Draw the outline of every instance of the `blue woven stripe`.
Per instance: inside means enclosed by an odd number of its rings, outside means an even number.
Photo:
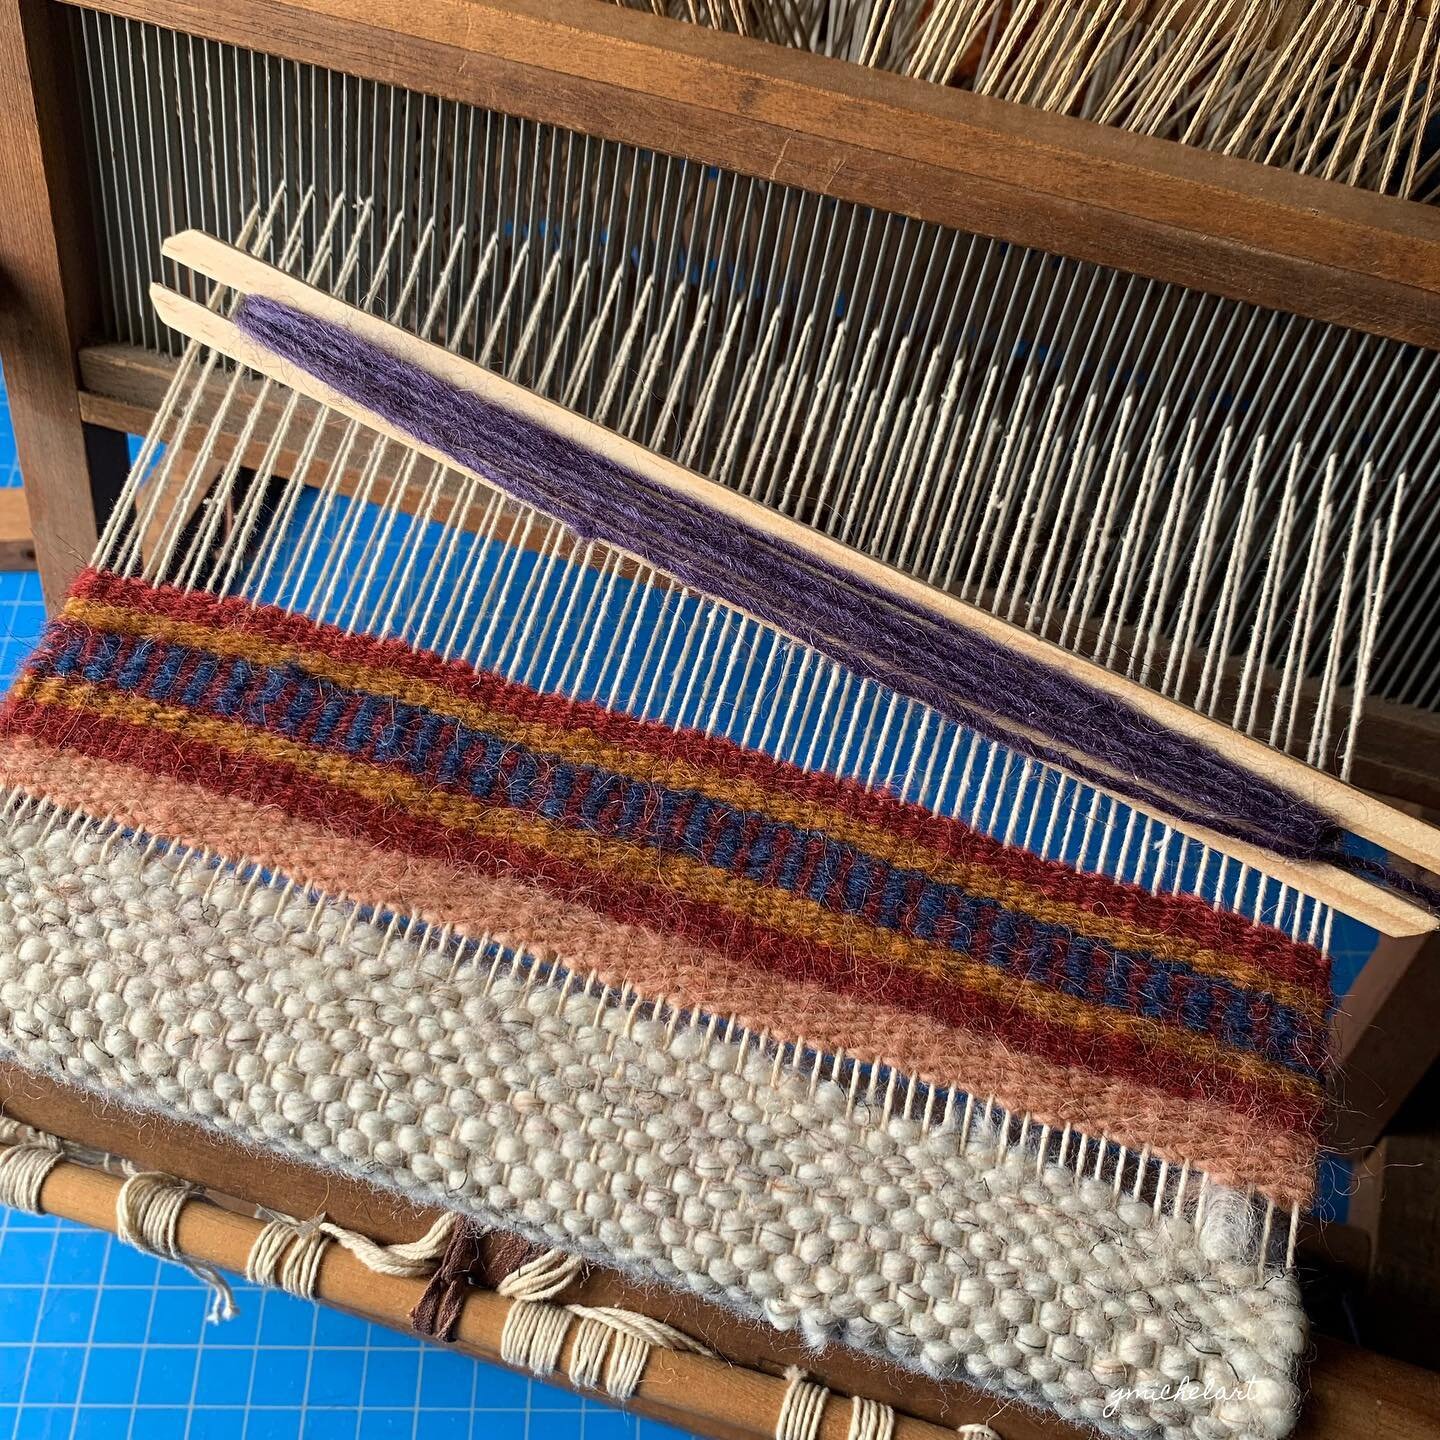
[[[42,670],[131,691],[143,683],[152,696],[275,731],[318,747],[389,765],[441,786],[461,788],[476,798],[644,845],[685,853],[725,872],[769,879],[777,888],[795,892],[808,868],[804,894],[812,901],[852,915],[870,908],[873,922],[1052,986],[1088,1002],[1174,1023],[1312,1075],[1294,1056],[1305,1025],[1297,1013],[1266,995],[1147,952],[1122,952],[878,858],[820,833],[802,830],[699,792],[677,792],[607,770],[534,753],[512,740],[473,729],[439,712],[350,690],[306,674],[294,665],[258,666],[242,658],[223,660],[181,645],[124,644],[118,635],[102,634],[84,659],[84,636],[76,633],[44,658]],[[1060,975],[1051,974],[1056,951],[1065,956]],[[191,661],[194,665],[178,696],[172,694]]]

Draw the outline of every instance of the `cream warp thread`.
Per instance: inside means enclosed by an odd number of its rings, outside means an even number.
[[[608,1338],[609,1356],[604,1375],[604,1389],[615,1400],[629,1399],[638,1388],[652,1350],[659,1349],[712,1357],[714,1352],[688,1335],[665,1323],[642,1314],[615,1307],[590,1307],[571,1303],[564,1308],[580,1322],[572,1352],[570,1378],[580,1384],[576,1371],[576,1353],[581,1349],[581,1337],[587,1330],[598,1339],[588,1340],[587,1345],[599,1344],[602,1353]]]
[[[549,1303],[583,1268],[582,1258],[552,1249],[510,1272],[496,1290],[512,1300],[501,1337],[501,1359],[543,1377],[557,1369],[571,1323],[579,1321],[568,1373],[573,1382],[623,1401],[636,1394],[653,1347],[713,1357],[714,1352],[666,1323],[616,1307],[559,1306]],[[336,1242],[374,1273],[414,1278],[435,1268],[459,1219],[453,1212],[440,1216],[418,1240],[386,1246],[322,1218],[300,1222],[278,1215],[265,1223],[249,1249],[244,1272],[247,1281],[277,1287],[297,1297],[314,1301],[324,1254]],[[179,1248],[179,1219],[186,1203],[203,1197],[197,1188],[157,1171],[132,1174],[122,1186],[116,1201],[117,1235],[133,1247],[183,1265],[214,1291],[209,1320],[228,1320],[237,1313],[231,1288],[217,1269],[187,1257]],[[34,1141],[13,1143],[0,1151],[0,1203],[41,1215],[39,1192],[45,1178],[65,1157],[60,1141],[44,1135]]]
[[[382,1245],[359,1233],[322,1219],[317,1227],[323,1234],[338,1243],[374,1273],[405,1278],[416,1278],[431,1273],[444,1253],[459,1217],[455,1212],[446,1212],[437,1219],[425,1234],[413,1241],[386,1246]]]
[[[539,1377],[552,1374],[558,1365],[571,1318],[564,1308],[544,1302],[517,1300],[512,1302],[502,1328],[500,1348],[501,1359],[507,1364],[528,1370]]]
[[[614,1307],[561,1306],[548,1303],[576,1278],[583,1267],[582,1258],[552,1249],[519,1266],[501,1281],[496,1292],[513,1300],[501,1336],[501,1359],[539,1375],[549,1375],[557,1368],[572,1322],[578,1321],[567,1374],[576,1385],[605,1392],[616,1400],[629,1400],[638,1388],[651,1352],[655,1347],[708,1355],[712,1352],[674,1328],[649,1317]],[[419,1240],[388,1247],[323,1219],[298,1223],[282,1216],[270,1220],[259,1233],[247,1258],[246,1279],[277,1287],[301,1298],[314,1299],[323,1255],[332,1241],[340,1244],[375,1273],[413,1277],[435,1269],[459,1217],[446,1213]]]
[[[209,1288],[212,1298],[206,1320],[215,1323],[233,1318],[237,1310],[231,1287],[219,1270],[212,1266],[186,1257],[179,1246],[178,1231],[180,1214],[186,1203],[198,1194],[195,1188],[160,1172],[139,1172],[126,1179],[117,1196],[116,1205],[117,1235],[122,1241],[143,1252],[179,1263]]]

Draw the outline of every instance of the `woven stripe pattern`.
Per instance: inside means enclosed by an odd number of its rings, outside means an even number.
[[[907,1065],[921,1080],[986,1092],[985,1045],[1064,1074],[1037,1110],[1047,1123],[1105,1130],[1289,1201],[1306,1193],[1320,1114],[1329,972],[1322,953],[1186,897],[1158,897],[1003,846],[963,825],[826,775],[803,772],[732,744],[552,697],[393,642],[352,635],[265,607],[151,586],[88,571],[14,690],[2,723],[8,775],[22,780],[30,746],[65,758],[64,782],[90,794],[102,783],[132,824],[232,854],[205,815],[244,804],[271,812],[247,856],[312,880],[326,870],[335,839],[411,878],[433,865],[459,876],[472,909],[448,914],[442,893],[421,907],[432,922],[495,933],[523,895],[563,905],[573,933],[600,934],[605,965],[586,959],[557,922],[544,942],[616,983],[629,981],[616,926],[676,946],[682,996],[695,1007],[730,1014],[752,976],[783,1036],[786,987],[897,1017],[852,1035],[832,1002],[827,1044],[893,1066],[927,1023],[960,1037],[954,1066]],[[1145,1124],[1202,1102],[1219,1141],[1197,1151]],[[1254,1128],[1287,1144],[1249,1157],[1247,1175],[1225,1137]],[[122,774],[185,788],[190,800],[162,803]],[[676,994],[660,963],[644,975],[650,994]],[[705,994],[707,965],[732,981],[728,994]],[[1035,1110],[1034,1096],[990,1090],[1008,1107]],[[365,887],[343,871],[326,885],[354,896]]]

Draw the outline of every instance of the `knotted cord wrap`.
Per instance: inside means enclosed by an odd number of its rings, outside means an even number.
[[[323,1256],[330,1242],[317,1224],[310,1222],[297,1225],[283,1217],[268,1222],[257,1237],[247,1257],[245,1278],[253,1283],[275,1286],[298,1298],[313,1299]]]
[[[45,1180],[64,1157],[60,1146],[48,1137],[41,1136],[38,1140],[10,1143],[0,1154],[0,1205],[34,1215],[42,1214],[41,1193]]]
[[[615,462],[411,363],[349,329],[259,294],[250,294],[236,308],[232,320],[247,337],[523,503],[558,519],[584,541],[598,540],[769,623],[866,678],[920,701],[938,713],[1026,756],[1122,794],[1131,801],[1297,860],[1326,864],[1378,881],[1440,912],[1440,890],[1346,850],[1344,831],[1332,818],[1297,795],[1084,681],[961,627],[779,538],[689,500]]]
[[[501,1334],[501,1358],[507,1364],[529,1371],[538,1377],[549,1376],[558,1367],[571,1320],[568,1310],[546,1302],[516,1300],[511,1303]]]
[[[446,1212],[437,1218],[426,1233],[414,1241],[382,1245],[359,1233],[322,1219],[317,1226],[321,1232],[338,1243],[375,1274],[412,1278],[430,1274],[448,1249],[461,1217],[453,1212]]]
[[[557,1250],[551,1250],[532,1255],[501,1278],[494,1288],[503,1297],[532,1302],[552,1300],[584,1274],[585,1265],[582,1257]]]
[[[662,1321],[617,1307],[551,1304],[551,1299],[585,1272],[580,1257],[553,1250],[538,1252],[522,1240],[496,1249],[522,1259],[494,1288],[510,1300],[499,1347],[503,1361],[545,1377],[557,1370],[571,1326],[578,1322],[567,1373],[572,1382],[624,1402],[637,1392],[654,1347],[713,1358],[712,1350]],[[305,1299],[317,1300],[322,1263],[329,1246],[337,1243],[373,1273],[410,1278],[432,1270],[430,1281],[410,1316],[413,1327],[428,1339],[453,1341],[464,1303],[480,1268],[484,1228],[447,1211],[417,1240],[386,1246],[320,1217],[301,1222],[278,1214],[264,1222],[247,1250],[244,1278]],[[230,1290],[219,1270],[184,1255],[178,1241],[180,1215],[187,1203],[206,1199],[198,1188],[157,1171],[131,1174],[115,1196],[116,1233],[121,1240],[153,1255],[182,1264],[215,1291],[211,1320],[229,1320],[236,1312]],[[45,1177],[67,1157],[57,1138],[39,1132],[34,1140],[15,1140],[0,1150],[0,1203],[39,1214],[39,1189]],[[888,1432],[875,1431],[852,1440],[888,1440]],[[515,1238],[502,1232],[495,1238],[508,1242]]]
[[[482,1245],[482,1272],[485,1286],[500,1293],[506,1293],[501,1288],[518,1272],[522,1271],[533,1262],[545,1259],[555,1253],[544,1250],[514,1232],[499,1230],[488,1233]],[[577,1270],[582,1263],[576,1258]]]
[[[116,1198],[116,1233],[122,1241],[143,1252],[181,1264],[210,1289],[213,1298],[206,1319],[211,1323],[229,1320],[237,1313],[233,1292],[221,1272],[212,1266],[187,1258],[180,1247],[178,1233],[180,1214],[186,1204],[200,1195],[197,1188],[159,1172],[138,1172],[125,1181]]]
[[[374,1273],[410,1279],[431,1274],[448,1246],[458,1219],[453,1213],[446,1213],[437,1219],[426,1233],[415,1241],[386,1246],[320,1217],[302,1222],[283,1216],[273,1217],[261,1231],[247,1258],[246,1278],[256,1283],[275,1285],[301,1298],[314,1298],[323,1256],[331,1243],[337,1243]]]
[[[793,1366],[785,1370],[788,1385],[781,1402],[775,1425],[774,1440],[818,1440],[825,1405],[831,1393],[826,1387],[810,1381],[805,1371]],[[852,1410],[852,1427],[856,1417]]]
[[[895,1412],[891,1406],[859,1396],[853,1396],[851,1402],[851,1413],[846,1440],[892,1440],[895,1424]]]
[[[444,1251],[420,1299],[412,1309],[410,1318],[414,1329],[424,1337],[443,1342],[453,1341],[467,1294],[477,1282],[482,1261],[482,1242],[485,1231],[477,1223],[461,1218],[450,1228]]]
[[[578,1323],[568,1375],[575,1384],[599,1389],[599,1363],[609,1357],[604,1370],[604,1388],[610,1397],[619,1401],[630,1399],[639,1387],[652,1348],[713,1357],[714,1351],[675,1328],[649,1316],[615,1307],[592,1307],[572,1303],[564,1308]]]

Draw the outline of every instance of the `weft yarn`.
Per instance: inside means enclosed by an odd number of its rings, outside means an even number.
[[[266,607],[151,586],[88,571],[18,682],[0,720],[0,767],[11,779],[215,853],[236,855],[355,897],[379,886],[379,899],[470,935],[501,934],[530,950],[555,949],[576,966],[801,1040],[796,1015],[820,1020],[828,1044],[1043,1117],[1043,1122],[1127,1135],[1166,1159],[1193,1163],[1285,1198],[1305,1192],[1323,1103],[1329,968],[1321,952],[1188,897],[1158,896],[1002,845],[963,823],[712,738],[557,698],[391,642],[356,636]],[[949,1051],[924,1064],[917,1027],[944,1026]],[[1256,1146],[1247,1172],[1234,1150],[1256,1126],[1281,1147]],[[1200,1100],[1219,1146],[1185,1144],[1205,1135],[1183,1112]],[[240,806],[253,807],[257,823],[243,839],[232,831]],[[1042,1095],[1039,1073],[1013,1059],[1029,1055],[1057,1079]]]
[[[647,1279],[681,1286],[823,1345],[841,1341],[941,1377],[962,1378],[1127,1437],[1223,1440],[1284,1435],[1299,1403],[1291,1372],[1306,1343],[1294,1277],[1262,1265],[1241,1199],[1210,1185],[1204,1215],[1166,1214],[1101,1180],[937,1116],[932,1125],[855,1100],[845,1085],[709,1026],[678,1024],[561,978],[511,975],[292,887],[258,885],[114,834],[96,839],[21,818],[0,835],[0,1037],[21,1065],[62,1075],[115,1101],[201,1122],[259,1148],[316,1162]]]
[[[1391,885],[1435,905],[1440,893],[1343,849],[1343,830],[1328,816],[1286,789],[1160,723],[1117,697],[973,632],[944,622],[926,609],[827,564],[804,550],[682,496],[395,355],[352,331],[261,295],[246,295],[231,318],[248,337],[520,501],[561,521],[581,538],[616,546],[695,589],[734,604],[855,671],[1027,756],[1120,791],[1133,801],[1294,858],[1337,865]]]

